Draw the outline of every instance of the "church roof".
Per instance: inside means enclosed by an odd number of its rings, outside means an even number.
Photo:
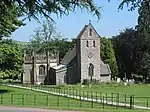
[[[85,25],[84,27],[80,32],[76,38],[76,39],[80,38],[83,33],[88,26],[89,25]]]
[[[67,67],[64,65],[60,65],[56,66],[52,67],[52,68],[58,70],[56,69],[61,69],[63,67]]]
[[[76,54],[76,48],[74,47],[71,51],[69,50],[64,57],[60,63],[66,65],[70,63],[68,62],[70,62],[75,58]]]
[[[100,69],[100,74],[111,74],[111,72],[108,64],[101,64]]]
[[[77,36],[76,39],[80,39],[83,33],[88,27],[92,27],[92,28],[99,37],[100,37],[100,36],[96,30],[90,22],[89,24],[84,26],[84,27]]]

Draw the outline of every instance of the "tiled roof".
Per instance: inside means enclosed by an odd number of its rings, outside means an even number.
[[[75,59],[76,53],[76,47],[75,47],[70,51],[68,51],[66,55],[64,57],[60,63],[64,65],[70,64],[68,63],[73,60],[74,57]]]
[[[108,64],[101,64],[100,69],[100,73],[103,74],[111,74],[111,72]]]

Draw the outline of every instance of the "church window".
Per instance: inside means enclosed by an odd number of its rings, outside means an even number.
[[[45,75],[45,66],[44,65],[40,65],[39,68],[39,75]]]
[[[90,42],[86,41],[86,47],[89,47],[89,43]]]
[[[95,41],[93,41],[93,47],[95,47]]]
[[[93,76],[94,74],[94,66],[91,62],[88,69],[89,76]]]
[[[91,37],[92,35],[92,29],[90,27],[90,32],[89,33]]]

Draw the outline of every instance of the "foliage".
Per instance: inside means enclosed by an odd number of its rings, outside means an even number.
[[[144,36],[139,32],[131,28],[127,29],[122,32],[117,36],[112,39],[115,52],[117,60],[117,63],[119,71],[119,75],[121,78],[125,77],[125,72],[127,77],[127,78],[131,78],[132,74],[137,74],[142,75],[144,76],[144,80],[148,75],[149,77],[149,72],[148,72],[150,68],[149,67],[149,52],[148,52],[150,49],[148,43],[147,44],[144,40]]]
[[[45,17],[49,19],[54,20],[51,18],[51,14],[55,14],[60,17],[63,15],[67,15],[71,12],[75,12],[75,10],[76,8],[85,9],[87,10],[98,17],[99,20],[100,16],[100,7],[96,6],[94,1],[92,0],[53,0],[1,0],[0,3],[0,39],[5,36],[9,36],[10,35],[18,28],[23,25],[23,20],[24,20],[29,17],[29,21],[32,17],[33,18],[39,21],[40,21],[41,18]],[[25,18],[22,20],[20,20],[19,16]]]
[[[127,3],[127,5],[132,4],[129,6],[131,6],[130,10],[132,11],[133,10],[137,8],[138,8],[139,17],[138,18],[138,26],[137,24],[136,28],[139,32],[143,34],[145,39],[142,40],[149,41],[146,43],[149,43],[150,41],[150,37],[149,39],[150,35],[150,12],[149,14],[150,10],[150,6],[149,3],[150,5],[150,0],[123,0],[119,6],[119,8],[120,8],[122,9],[125,3]]]
[[[52,45],[51,46],[53,39],[62,37],[60,35],[56,30],[55,24],[51,21],[49,20],[47,20],[43,22],[42,26],[35,30],[35,35],[33,35],[33,38],[29,41],[31,41],[27,46],[27,48],[31,51],[33,51],[37,53],[45,52],[50,51],[54,49]]]
[[[85,9],[92,13],[98,17],[99,20],[100,16],[100,7],[96,6],[94,1],[92,0],[27,0],[11,0],[7,1],[3,0],[1,1],[6,5],[4,6],[10,7],[14,4],[16,4],[23,14],[25,16],[30,19],[32,17],[39,20],[38,17],[47,17],[53,19],[50,17],[52,13],[53,13],[59,16],[66,15],[67,15],[71,12],[74,12],[76,8]]]
[[[26,50],[28,54],[31,54],[32,51],[35,51],[37,53],[43,53],[47,51],[48,51],[52,52],[50,53],[59,52],[59,55],[60,61],[68,51],[68,49],[72,48],[71,49],[75,46],[74,45],[75,41],[73,39],[72,42],[69,42],[66,38],[62,38],[62,36],[57,31],[55,24],[51,21],[47,20],[48,21],[44,21],[42,27],[39,27],[41,28],[35,30],[35,34],[28,45],[26,46]]]
[[[140,65],[140,70],[142,73],[140,74],[143,74],[144,79],[150,79],[150,54],[145,52],[142,57]]]
[[[116,61],[116,59],[112,44],[110,39],[106,39],[104,36],[103,38],[101,38],[100,42],[101,46],[100,44],[101,53],[101,57],[104,62],[104,63],[108,63],[110,67],[111,71],[113,75],[113,77],[119,76],[118,75],[118,69]]]
[[[18,79],[19,74],[23,72],[23,57],[22,50],[19,46],[18,48],[18,45],[13,42],[11,41],[13,40],[3,39],[0,42],[0,79]]]
[[[129,11],[132,11],[139,7],[141,2],[143,1],[141,0],[122,0],[122,1],[119,6],[118,9],[123,9],[123,7],[126,3],[128,7],[130,5]]]
[[[12,5],[11,7],[7,7],[7,5],[6,5],[4,0],[3,0],[1,1],[0,2],[0,39],[5,36],[8,36],[12,34],[12,32],[13,32],[21,26],[24,25],[22,21],[18,19],[21,15],[20,16],[20,12],[16,6],[12,4]]]

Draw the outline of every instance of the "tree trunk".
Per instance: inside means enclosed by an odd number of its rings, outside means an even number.
[[[47,76],[49,73],[49,51],[46,51],[46,58],[47,68],[46,72],[47,70]]]

